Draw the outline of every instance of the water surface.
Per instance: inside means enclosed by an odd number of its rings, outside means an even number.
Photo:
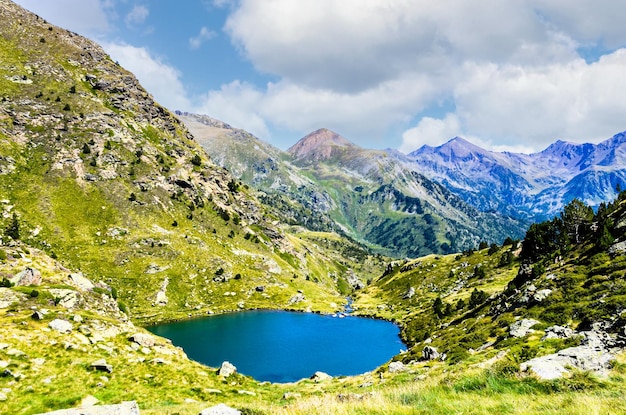
[[[239,372],[251,376],[260,381],[289,382],[309,377],[316,371],[322,371],[334,376],[360,374],[374,369],[387,361],[405,347],[398,336],[399,330],[397,326],[385,321],[349,316],[342,318],[325,315],[279,311],[249,311],[239,313],[225,314],[199,319],[153,326],[148,329],[158,335],[171,339],[174,345],[182,347],[190,358],[212,367],[219,367],[223,361],[229,361],[237,367]]]

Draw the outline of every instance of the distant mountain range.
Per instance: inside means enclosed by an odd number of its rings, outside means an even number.
[[[282,219],[318,230],[332,229],[338,230],[386,255],[414,257],[431,253],[454,252],[477,246],[480,241],[501,242],[508,236],[520,238],[528,224],[493,212],[485,213],[467,203],[446,188],[416,171],[413,160],[400,154],[382,150],[363,149],[330,130],[320,129],[303,138],[286,152],[273,147],[248,133],[206,116],[183,113],[177,114],[215,162],[224,167],[241,180],[262,192],[258,198],[282,211]]]
[[[408,155],[413,164],[413,169],[440,183],[469,203],[482,211],[493,211],[523,220],[538,221],[554,216],[564,205],[576,198],[593,207],[616,198],[618,188],[624,189],[626,184],[626,133],[620,133],[598,144],[579,144],[557,141],[541,152],[529,154],[487,151],[461,138],[457,137],[438,147],[424,146]]]
[[[626,188],[626,135],[621,133],[599,144],[576,144],[558,141],[540,153],[526,154],[488,151],[457,136],[439,147],[424,146],[407,155],[394,150],[368,150],[327,129],[320,129],[306,136],[285,152],[274,147],[241,130],[207,116],[184,113],[177,113],[216,163],[226,168],[243,181],[262,192],[262,201],[279,207],[285,219],[315,229],[338,229],[350,236],[386,254],[397,256],[412,256],[466,249],[477,245],[479,241],[500,242],[507,237],[519,238],[530,223],[552,217],[566,204],[576,198],[594,207],[616,197],[618,188]]]

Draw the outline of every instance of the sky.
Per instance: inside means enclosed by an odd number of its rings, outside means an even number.
[[[19,4],[51,22],[99,42],[110,56],[136,75],[142,85],[166,108],[208,115],[245,130],[284,150],[309,132],[328,127],[364,148],[394,148],[406,153],[425,145],[439,145],[458,135],[492,151],[539,152],[555,141],[598,142],[626,129],[626,6],[626,2],[609,0],[184,0],[15,0]]]

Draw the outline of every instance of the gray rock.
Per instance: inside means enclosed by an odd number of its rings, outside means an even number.
[[[550,289],[543,289],[538,291],[533,294],[532,299],[536,302],[541,302],[543,301],[552,294],[552,290]]]
[[[288,303],[290,305],[295,304],[301,302],[305,300],[305,296],[301,293],[298,293],[293,296],[290,299]]]
[[[119,404],[95,406],[80,408],[64,409],[37,415],[139,415],[140,413],[138,404],[134,401],[127,401]]]
[[[614,356],[605,350],[587,346],[579,346],[565,349],[553,354],[532,359],[519,365],[522,371],[530,371],[543,380],[547,380],[559,378],[568,373],[570,368],[574,368],[585,371],[590,371],[602,376],[606,375],[611,366]]]
[[[511,336],[521,338],[534,331],[530,328],[540,322],[533,319],[522,319],[510,325],[509,329],[509,333]]]
[[[80,289],[85,290],[92,290],[95,286],[90,280],[83,276],[84,275],[80,272],[76,273],[68,274],[68,279],[70,284]]]
[[[228,377],[236,373],[237,369],[234,365],[227,361],[224,361],[218,371],[218,375],[221,376]]]
[[[241,415],[240,411],[234,408],[228,406],[224,404],[219,404],[203,410],[198,415]]]
[[[44,316],[44,314],[37,310],[35,310],[31,316],[32,319],[38,321],[43,320]]]
[[[42,280],[41,272],[36,269],[28,267],[26,269],[9,279],[11,282],[17,286],[40,285]]]
[[[300,393],[296,392],[285,392],[282,397],[283,400],[288,400],[292,399],[301,398],[302,395]]]
[[[412,298],[415,294],[415,292],[416,292],[414,287],[410,287],[403,297],[403,299],[408,299]]]
[[[430,361],[432,360],[436,360],[441,358],[441,354],[439,353],[435,347],[429,346],[425,346],[422,351],[422,360]]]
[[[326,373],[320,371],[316,371],[310,378],[312,380],[317,383],[329,380],[332,380],[330,379],[334,378]]]
[[[545,333],[541,340],[552,339],[561,339],[573,337],[575,333],[573,329],[566,327],[555,325],[550,327],[546,328]]]
[[[72,331],[73,327],[71,323],[65,320],[57,319],[55,319],[50,322],[48,326],[53,330],[57,331],[61,333],[69,333]]]
[[[112,367],[111,365],[107,363],[105,359],[99,359],[99,360],[92,362],[90,366],[93,369],[98,371],[102,371],[110,373],[112,373]]]
[[[76,291],[68,289],[52,289],[52,288],[48,290],[55,298],[58,304],[59,305],[65,308],[70,309],[74,308],[79,302],[80,298],[79,294]]]
[[[129,340],[140,345],[140,346],[147,347],[151,347],[155,345],[156,343],[156,339],[154,336],[144,333],[136,333],[131,336],[130,336]]]
[[[405,366],[402,362],[398,361],[394,361],[389,364],[388,371],[391,373],[396,373],[401,372],[405,370]]]

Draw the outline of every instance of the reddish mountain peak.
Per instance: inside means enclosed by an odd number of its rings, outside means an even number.
[[[304,158],[311,158],[316,160],[327,159],[331,156],[334,148],[341,147],[356,147],[355,145],[340,135],[326,128],[322,128],[311,133],[299,140],[295,145],[288,149],[288,153],[294,157],[299,159]]]

